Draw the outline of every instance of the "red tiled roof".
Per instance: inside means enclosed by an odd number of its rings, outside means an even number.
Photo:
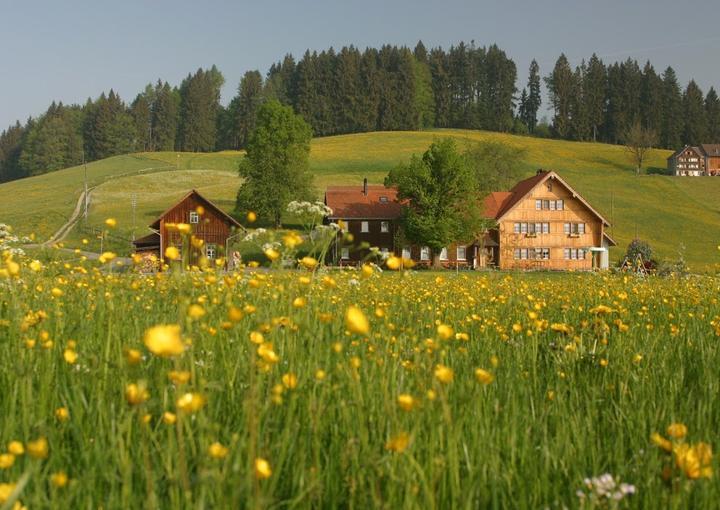
[[[397,201],[397,190],[393,188],[388,188],[382,185],[367,185],[367,195],[364,194],[362,185],[354,186],[329,186],[325,194],[325,204],[333,210],[330,219],[394,219],[399,217],[401,213],[401,203]],[[381,197],[385,198],[381,202]]]
[[[486,196],[483,202],[483,216],[487,218],[497,218],[500,211],[503,210],[505,205],[514,194],[510,192],[493,192]]]

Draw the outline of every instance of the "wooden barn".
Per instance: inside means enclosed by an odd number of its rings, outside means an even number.
[[[232,217],[195,190],[191,191],[159,216],[149,227],[152,233],[133,241],[135,253],[145,258],[144,268],[155,269],[162,267],[159,263],[167,247],[173,246],[186,255],[186,264],[195,264],[204,257],[211,261],[226,255],[227,243],[229,239],[244,228]],[[189,233],[184,234],[177,228],[179,224],[189,225]]]

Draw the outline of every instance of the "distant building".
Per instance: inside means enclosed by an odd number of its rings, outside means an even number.
[[[485,217],[494,219],[498,226],[475,239],[460,240],[444,248],[439,255],[441,264],[448,267],[464,267],[477,268],[495,266],[504,269],[570,269],[585,270],[609,267],[609,247],[616,244],[605,231],[610,224],[555,172],[539,170],[536,175],[517,183],[510,191],[490,193],[480,205]],[[369,186],[366,180],[362,186],[330,186],[326,191],[325,202],[334,212],[327,220],[341,223],[344,230],[353,236],[352,243],[337,242],[334,247],[335,262],[341,265],[357,264],[369,256],[371,247],[376,247],[381,254],[401,256],[421,265],[430,265],[432,252],[428,247],[411,245],[402,239],[399,222],[404,204],[397,201],[397,190],[376,185]]]
[[[702,144],[698,146],[691,146],[687,145],[675,152],[667,159],[668,169],[674,176],[711,176],[720,175],[720,144]]]
[[[160,215],[149,227],[152,233],[133,241],[135,252],[147,260],[142,266],[151,269],[160,267],[157,262],[162,258],[167,247],[173,246],[188,256],[187,264],[197,264],[202,257],[212,261],[225,255],[227,241],[236,229],[244,229],[237,221],[195,190],[191,190],[175,204]],[[177,229],[177,224],[186,224],[190,226],[190,232],[196,243],[189,243]]]

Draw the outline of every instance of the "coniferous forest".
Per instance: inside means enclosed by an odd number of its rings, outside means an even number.
[[[414,49],[387,45],[362,51],[352,46],[318,52],[307,51],[298,61],[290,54],[271,66],[265,76],[256,70],[245,72],[229,105],[220,104],[220,91],[225,78],[215,66],[189,74],[177,87],[161,80],[147,86],[129,103],[112,90],[79,106],[53,102],[43,115],[9,127],[0,134],[0,182],[36,175],[94,160],[135,151],[210,151],[243,148],[254,126],[257,109],[268,98],[290,105],[310,123],[316,136],[384,130],[416,130],[428,128],[469,128],[574,140],[622,143],[626,131],[636,122],[654,133],[659,147],[674,149],[685,144],[720,143],[720,98],[712,87],[705,94],[692,79],[683,89],[673,69],[656,70],[649,61],[642,66],[635,60],[607,63],[594,55],[573,68],[564,54],[559,57],[552,69],[541,70],[535,60],[530,64],[527,83],[518,84],[516,63],[499,46],[478,47],[473,43],[427,49],[420,41]],[[541,119],[544,105],[550,108],[551,118],[546,122]],[[541,81],[545,83],[546,98],[542,98]]]

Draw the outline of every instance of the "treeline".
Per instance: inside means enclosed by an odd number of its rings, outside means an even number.
[[[637,61],[631,59],[606,65],[596,55],[572,69],[565,55],[561,55],[550,74],[545,78],[550,104],[554,113],[552,121],[552,135],[562,139],[589,141],[596,140],[611,143],[621,143],[629,129],[636,123],[655,134],[658,146],[669,149],[676,149],[685,144],[720,143],[720,99],[712,86],[705,95],[695,81],[691,80],[683,91],[671,66],[659,74],[648,61],[641,70]]]
[[[705,95],[692,79],[683,92],[672,67],[658,74],[649,62],[642,69],[634,59],[607,65],[595,56],[573,68],[562,54],[551,71],[544,79],[553,116],[551,123],[537,119],[541,108],[541,71],[536,61],[531,63],[527,85],[518,91],[516,65],[498,46],[476,47],[474,43],[427,50],[420,41],[414,49],[387,45],[362,51],[352,46],[336,51],[306,52],[298,62],[291,54],[271,66],[265,77],[257,70],[246,72],[227,107],[220,104],[220,91],[225,79],[215,66],[188,75],[178,88],[162,81],[149,85],[128,105],[113,90],[81,105],[53,104],[41,117],[13,125],[0,134],[0,182],[35,175],[97,159],[135,151],[207,151],[244,148],[254,128],[258,107],[271,98],[293,107],[310,124],[316,136],[383,130],[414,130],[433,127],[479,129],[569,139],[620,143],[634,122],[657,134],[658,145],[674,149],[686,143],[720,143],[720,100],[712,87]]]

